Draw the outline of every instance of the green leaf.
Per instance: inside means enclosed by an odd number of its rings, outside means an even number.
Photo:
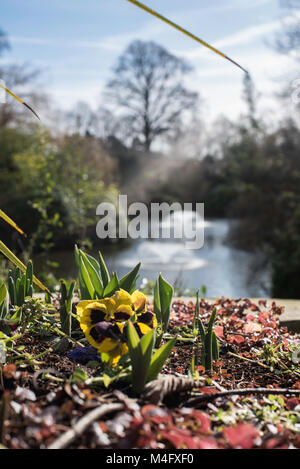
[[[133,389],[138,393],[142,392],[145,386],[154,346],[155,340],[155,331],[153,330],[141,338],[137,347],[138,353],[138,361],[137,366],[133,367],[132,376]]]
[[[148,382],[157,378],[170,354],[172,350],[175,345],[177,339],[176,337],[174,338],[169,341],[156,351],[152,358],[148,372],[147,377],[147,382]]]
[[[30,286],[32,285],[33,281],[33,264],[31,260],[30,259],[27,265],[26,272],[26,289],[25,296],[30,296],[29,293]]]
[[[170,315],[170,309],[172,300],[173,292],[173,287],[160,275],[158,280],[159,290],[159,294],[161,310],[161,314],[163,326],[164,331],[166,332],[168,327]]]
[[[90,255],[86,253],[84,253],[85,255],[93,266],[96,271],[98,274],[99,276],[100,272],[100,266],[96,259]]]
[[[156,331],[152,330],[151,331],[142,337],[139,342],[138,347],[143,358],[143,365],[148,367],[150,363],[152,355],[155,339],[155,332]]]
[[[12,277],[10,276],[9,275],[8,282],[8,287],[10,299],[11,304],[14,305],[16,304],[16,296],[15,283]]]
[[[106,297],[112,296],[119,287],[119,282],[116,273],[114,273],[110,281],[106,287],[103,293],[103,297],[105,298]]]
[[[94,291],[95,291],[98,298],[102,298],[103,290],[103,286],[99,275],[96,269],[92,263],[86,255],[86,254],[81,251],[80,252],[81,258],[85,266],[92,284]],[[88,290],[89,288],[87,284]]]
[[[109,364],[110,359],[110,355],[106,353],[101,353],[101,360],[102,362],[107,364],[108,362]]]
[[[170,306],[172,300],[173,292],[173,288],[160,274],[159,279],[159,294],[160,298],[161,312],[164,313]]]
[[[73,297],[76,284],[76,283],[77,282],[73,281],[70,286],[69,289],[67,296],[67,298],[66,298],[68,302],[72,301]]]
[[[159,289],[158,280],[157,280],[154,287],[154,312],[156,316],[159,323],[161,323],[162,322],[161,311],[159,295]]]
[[[0,287],[0,320],[6,318],[8,311],[8,292],[5,284],[3,282]]]
[[[199,317],[198,326],[198,327],[202,343],[203,344],[204,344],[205,338],[205,329],[202,321]]]
[[[61,295],[59,312],[60,314],[61,328],[62,332],[63,332],[69,336],[71,335],[71,329],[72,319],[70,314],[72,301],[72,295],[70,300],[68,300],[68,294],[65,282],[62,279],[61,284],[61,290],[60,288]],[[70,290],[73,295],[74,285],[74,281],[70,288],[69,294],[70,294]],[[73,291],[72,289],[73,286]]]
[[[138,273],[140,269],[141,265],[141,263],[139,263],[126,275],[119,281],[119,287],[123,289],[129,293],[135,281]]]
[[[211,371],[212,369],[212,361],[213,363],[212,354],[212,332],[208,333],[207,333],[205,337],[205,367],[206,371]]]
[[[199,313],[200,309],[199,300],[199,289],[196,294],[196,302],[194,318],[193,323],[193,330],[197,332],[199,320]]]
[[[140,340],[137,332],[131,321],[129,321],[127,325],[127,340],[130,354],[131,352],[135,353],[136,351]]]
[[[61,301],[64,305],[67,298],[67,290],[65,281],[61,280],[61,289],[60,287]]]
[[[88,375],[83,369],[77,368],[74,372],[71,378],[71,382],[78,383],[83,383],[88,379]]]
[[[7,296],[7,289],[5,283],[2,283],[0,287],[0,304],[1,304],[6,300]]]
[[[104,260],[100,251],[99,252],[100,268],[102,281],[104,289],[106,288],[110,281],[110,276]]]
[[[134,386],[134,383],[140,384],[138,382],[138,375],[137,375],[139,367],[142,366],[141,363],[141,359],[140,352],[138,347],[139,341],[139,337],[131,321],[130,320],[127,324],[127,343],[129,351],[129,355],[131,360],[132,374],[132,381]]]
[[[18,278],[16,282],[15,288],[16,288],[17,299],[17,303],[16,304],[21,307],[24,302],[24,287],[22,284],[22,279],[26,277],[21,277],[23,278]]]
[[[208,333],[211,333],[212,331],[214,322],[216,317],[217,309],[216,307],[215,307],[210,318],[210,320],[208,326]]]
[[[103,383],[106,388],[108,388],[110,385],[112,381],[113,383],[114,377],[110,377],[110,376],[104,373],[103,376]]]
[[[218,360],[220,355],[219,354],[219,345],[217,337],[215,331],[213,331],[212,334],[212,352],[213,358],[214,360]]]
[[[212,369],[213,357],[213,326],[216,316],[217,310],[215,307],[211,315],[207,331],[204,342],[205,352],[205,367],[206,371],[210,371]]]
[[[131,295],[136,289],[136,287],[137,281],[140,276],[138,274],[132,284],[131,288],[129,292]]]
[[[75,261],[78,269],[80,269],[80,257],[79,250],[76,244],[74,250],[75,257]]]
[[[80,256],[80,271],[85,285],[89,293],[91,299],[94,299],[95,290],[92,283],[87,270],[82,256]]]
[[[87,288],[85,284],[81,270],[79,270],[79,276],[78,274],[79,279],[79,283],[80,295],[81,300],[90,300],[94,298],[92,297],[91,297]]]

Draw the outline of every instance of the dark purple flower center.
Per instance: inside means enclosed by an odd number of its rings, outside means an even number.
[[[98,309],[92,309],[90,313],[90,317],[91,321],[92,324],[96,324],[105,320],[105,312]]]
[[[121,332],[118,326],[117,325],[113,325],[110,323],[104,321],[98,323],[91,329],[90,334],[93,339],[97,342],[100,343],[106,338],[110,338],[115,340],[119,340],[121,337]]]
[[[126,312],[123,312],[119,311],[114,314],[114,318],[117,320],[128,320],[130,318],[130,314]]]
[[[153,324],[153,322],[154,314],[152,312],[147,312],[138,316],[138,321],[150,326],[154,325]]]

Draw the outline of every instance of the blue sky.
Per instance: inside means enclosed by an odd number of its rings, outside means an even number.
[[[111,74],[111,70],[118,56],[132,39],[155,40],[173,52],[189,60],[194,67],[194,71],[188,80],[188,86],[200,92],[205,103],[204,110],[209,119],[222,113],[231,118],[235,118],[244,110],[241,98],[242,90],[242,72],[195,42],[137,8],[125,0],[1,0],[0,26],[8,34],[12,48],[0,61],[4,63],[27,62],[43,69],[44,88],[51,94],[60,108],[69,109],[79,100],[85,100],[97,108],[101,102],[101,91]],[[282,17],[289,14],[279,9],[279,0],[178,0],[146,0],[147,4],[219,48],[250,70],[261,94],[261,109],[280,109],[274,98],[274,93],[282,83],[281,79],[294,65],[291,59],[275,52],[268,44],[274,42],[274,35],[280,28]]]

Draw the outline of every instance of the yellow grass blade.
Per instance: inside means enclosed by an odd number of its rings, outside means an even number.
[[[26,107],[40,120],[39,116],[38,115],[29,105],[16,95],[7,88],[0,83],[0,88],[2,88],[5,92],[11,96]]]
[[[26,272],[26,267],[10,250],[1,240],[0,243],[0,252],[17,267],[24,273]],[[33,280],[36,285],[42,290],[50,294],[51,294],[47,287],[34,276],[33,275]]]
[[[138,7],[166,23],[184,34],[206,47],[220,56],[229,61],[238,67],[242,70],[248,75],[248,71],[235,61],[222,52],[217,49],[195,35],[186,30],[172,21],[168,19],[149,7],[138,1],[134,0],[126,0]]]
[[[25,234],[17,224],[7,215],[0,209],[0,217],[15,229],[21,234],[25,236],[26,236]]]

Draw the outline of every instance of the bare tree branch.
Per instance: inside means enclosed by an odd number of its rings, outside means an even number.
[[[145,150],[149,150],[156,137],[173,132],[179,126],[184,112],[195,108],[198,97],[197,93],[188,91],[183,84],[185,75],[192,69],[185,61],[171,54],[167,50],[153,42],[133,41],[121,56],[115,70],[115,77],[107,84],[107,94],[112,102],[123,111],[122,119],[130,124],[132,140],[137,139],[142,140]]]

